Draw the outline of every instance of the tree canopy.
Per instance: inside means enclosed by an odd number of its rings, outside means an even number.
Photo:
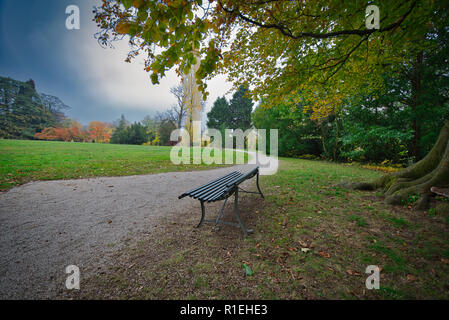
[[[305,100],[305,111],[310,110],[314,119],[324,118],[356,93],[382,88],[382,75],[386,69],[394,69],[409,61],[424,49],[436,48],[435,32],[446,27],[449,4],[444,0],[421,1],[402,1],[386,0],[379,3],[380,13],[380,29],[367,29],[365,23],[367,2],[331,0],[303,1],[222,0],[216,1],[188,0],[103,0],[102,6],[95,9],[95,19],[101,29],[97,39],[104,45],[110,45],[127,34],[134,49],[129,53],[128,62],[143,51],[147,56],[145,68],[150,73],[153,83],[158,83],[168,70],[176,66],[178,72],[185,73],[196,63],[195,50],[199,50],[201,62],[196,75],[201,90],[207,95],[205,80],[221,72],[226,72],[237,87],[241,84],[251,85],[254,98],[264,98],[271,106],[282,102],[298,102],[298,98]]]

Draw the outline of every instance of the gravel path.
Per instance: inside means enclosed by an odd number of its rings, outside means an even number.
[[[55,298],[65,290],[65,269],[69,264],[80,267],[81,277],[98,273],[112,253],[130,242],[138,240],[139,236],[149,232],[156,227],[160,217],[191,209],[198,210],[198,201],[190,199],[177,200],[179,195],[195,186],[200,185],[234,170],[245,172],[251,169],[255,165],[244,165],[205,171],[160,173],[162,174],[73,180],[32,182],[13,189],[0,195],[0,299],[48,299]]]

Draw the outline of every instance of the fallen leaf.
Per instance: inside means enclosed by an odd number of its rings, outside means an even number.
[[[301,240],[299,240],[299,243],[301,247],[308,247],[307,243]]]
[[[325,258],[330,258],[330,254],[326,252],[322,251],[321,252],[320,250],[319,255]]]
[[[441,258],[441,261],[445,264],[449,264],[449,259]]]
[[[301,252],[306,253],[312,249],[306,248],[301,248]]]
[[[361,273],[356,271],[353,271],[348,269],[348,270],[345,271],[350,275],[361,275]]]
[[[418,278],[414,275],[411,274],[407,275],[407,279],[410,281],[416,281],[417,279]]]

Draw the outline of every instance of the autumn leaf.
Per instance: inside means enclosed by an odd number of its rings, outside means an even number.
[[[122,34],[127,34],[129,32],[131,25],[127,22],[119,22],[117,25],[116,29],[117,33]]]
[[[407,279],[410,281],[416,281],[418,279],[415,275],[409,274],[408,276],[407,274]]]
[[[307,243],[301,240],[299,240],[299,242],[300,246],[306,248],[304,247],[308,247]]]
[[[135,8],[139,8],[143,6],[145,4],[145,0],[133,0],[132,4]]]
[[[351,275],[355,275],[356,276],[361,275],[361,273],[356,271],[353,271],[348,269],[347,271],[346,269],[347,274]]]
[[[321,251],[320,250],[319,255],[325,258],[330,258],[330,254],[324,251]]]

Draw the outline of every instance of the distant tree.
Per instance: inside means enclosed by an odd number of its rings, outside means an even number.
[[[45,128],[55,126],[56,122],[52,114],[42,102],[39,95],[35,89],[35,82],[31,79],[26,82],[17,81],[10,78],[0,77],[0,138],[19,138],[32,139],[35,133],[41,131]]]
[[[207,114],[208,118],[207,125],[210,128],[218,129],[222,128],[233,129],[241,129],[244,131],[251,127],[251,116],[253,105],[252,101],[248,94],[248,89],[242,85],[233,95],[232,99],[228,102],[225,97],[220,97],[215,101],[211,111]]]
[[[225,97],[219,97],[215,101],[211,110],[207,115],[208,118],[207,125],[210,128],[218,129],[222,126],[229,128],[231,128],[231,112],[229,104]]]
[[[278,152],[280,156],[292,157],[306,155],[313,155],[319,157],[322,152],[322,145],[320,142],[320,132],[319,127],[315,122],[311,120],[308,114],[304,112],[302,107],[298,105],[296,110],[285,104],[270,108],[262,102],[255,110],[252,115],[252,121],[257,129],[267,129],[266,150],[270,151],[270,129],[278,129]]]
[[[113,127],[114,125],[115,129],[111,137],[110,142],[116,144],[126,144],[128,140],[128,133],[126,129],[129,127],[129,122],[126,120],[124,115],[122,114],[120,119],[116,121],[113,122]]]
[[[41,131],[43,132],[36,133],[34,136],[35,139],[41,140],[45,140],[56,141],[60,140],[55,130],[55,128],[51,127],[45,129]]]
[[[159,124],[159,120],[155,117],[147,116],[145,116],[141,123],[145,127],[147,135],[148,135],[148,141],[152,141],[157,138],[156,137]]]
[[[251,115],[254,103],[249,95],[249,90],[244,86],[242,84],[234,94],[229,104],[231,120],[231,124],[230,128],[235,129],[241,129],[244,131],[251,127]]]
[[[136,122],[126,129],[124,130],[128,131],[128,141],[125,143],[130,144],[141,145],[144,143],[148,142],[148,135],[145,128],[142,124]]]
[[[170,91],[176,98],[177,100],[177,104],[173,105],[169,111],[168,110],[168,114],[171,119],[171,120],[175,122],[177,126],[177,128],[181,128],[182,125],[186,115],[187,110],[185,109],[187,108],[186,101],[188,96],[183,85],[179,85],[171,88]]]
[[[82,142],[90,140],[88,132],[75,126],[71,128],[61,127],[52,127],[46,128],[41,132],[34,134],[34,138],[39,140],[62,141],[68,142],[71,141]]]
[[[94,142],[101,143],[108,143],[110,140],[112,131],[112,127],[108,124],[100,121],[93,121],[88,124],[88,129],[90,136]]]
[[[143,122],[147,125],[136,122],[132,125],[128,125],[128,123],[123,114],[117,124],[116,121],[117,126],[110,139],[110,143],[117,144],[131,144],[140,145],[145,143],[149,141],[150,135],[148,130],[151,125],[151,117],[146,117]]]
[[[169,119],[163,119],[160,124],[158,130],[158,135],[160,142],[161,145],[170,145],[170,136],[172,131],[176,129],[176,125],[175,122]]]
[[[61,122],[60,126],[68,128],[70,128],[74,126],[81,128],[79,129],[83,128],[83,126],[79,121],[72,119],[68,117],[65,117],[63,121]]]
[[[119,130],[121,130],[131,125],[131,123],[127,120],[126,119],[124,115],[122,114],[120,118],[112,123],[115,128]]]
[[[57,124],[62,124],[66,118],[65,114],[63,113],[67,110],[71,108],[64,103],[58,97],[50,95],[43,93],[39,93],[39,98],[40,97],[41,101],[50,112],[52,113],[53,117]]]

